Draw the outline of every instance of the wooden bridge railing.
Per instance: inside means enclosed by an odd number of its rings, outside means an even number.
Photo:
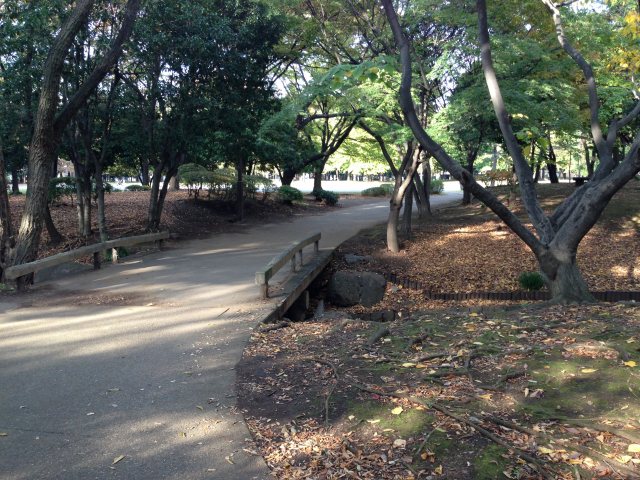
[[[125,237],[85,246],[70,251],[64,252],[31,262],[10,267],[5,270],[5,278],[8,280],[15,280],[21,277],[55,266],[87,256],[93,255],[94,269],[100,268],[100,252],[112,250],[112,262],[117,263],[118,255],[116,249],[120,247],[128,247],[144,243],[158,242],[160,247],[162,241],[168,239],[170,236],[169,232],[161,232],[129,237]]]
[[[268,263],[264,269],[256,272],[255,279],[255,283],[261,286],[262,299],[266,299],[269,295],[268,291],[269,285],[269,280],[274,277],[279,270],[289,261],[291,261],[292,271],[296,271],[297,266],[296,261],[297,256],[301,267],[303,263],[303,254],[302,250],[307,246],[313,243],[315,253],[319,253],[319,242],[321,237],[321,233],[317,233],[301,241],[295,243],[287,250],[281,254],[275,257]]]

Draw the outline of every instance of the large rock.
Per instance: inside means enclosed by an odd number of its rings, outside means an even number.
[[[386,281],[382,275],[372,272],[362,272],[340,271],[334,274],[329,284],[329,298],[334,305],[344,307],[352,306],[358,304],[368,307],[372,306],[382,300],[385,293]]]

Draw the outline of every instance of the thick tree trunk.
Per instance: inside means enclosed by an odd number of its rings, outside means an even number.
[[[541,272],[546,284],[550,291],[554,302],[565,304],[593,302],[596,301],[589,291],[588,287],[581,274],[576,262],[575,252],[570,252],[547,250],[538,260]]]
[[[179,191],[180,189],[180,183],[178,175],[176,175],[171,179],[170,186],[170,190],[175,191]]]
[[[290,186],[296,175],[296,171],[295,171],[291,169],[285,168],[281,175],[281,182],[283,186]]]
[[[557,173],[557,165],[554,163],[547,163],[547,168],[549,175],[550,183],[555,184],[559,183],[559,181]]]
[[[314,179],[313,192],[321,192],[322,190],[322,168],[317,168],[317,166],[314,170]]]

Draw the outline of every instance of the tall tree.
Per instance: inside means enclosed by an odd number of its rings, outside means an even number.
[[[124,10],[120,29],[110,48],[85,81],[73,94],[64,106],[59,106],[60,81],[65,60],[75,36],[87,21],[95,2],[91,0],[79,0],[61,27],[51,47],[44,67],[37,112],[35,116],[34,131],[29,150],[29,172],[27,198],[18,233],[15,252],[12,264],[20,264],[34,260],[37,254],[47,203],[48,185],[56,155],[63,131],[94,89],[113,66],[120,54],[124,43],[131,33],[140,5],[140,0],[128,0]]]
[[[536,196],[532,172],[513,132],[510,117],[502,96],[492,59],[487,12],[485,0],[477,0],[479,39],[483,69],[496,115],[508,149],[515,166],[523,202],[536,233],[531,232],[517,217],[492,194],[477,183],[472,176],[445,152],[441,146],[430,137],[420,124],[413,105],[411,86],[412,77],[410,48],[391,0],[382,1],[400,52],[403,76],[400,92],[400,103],[407,121],[420,144],[477,197],[493,211],[520,237],[536,256],[542,273],[555,301],[562,302],[579,302],[593,300],[576,263],[576,251],[581,240],[595,223],[613,195],[640,171],[640,159],[637,152],[640,147],[640,132],[625,157],[616,167],[613,157],[613,147],[619,131],[640,114],[640,102],[624,117],[613,120],[605,136],[599,118],[599,100],[593,69],[587,60],[573,47],[566,35],[560,10],[549,0],[542,0],[551,13],[560,45],[579,67],[585,79],[588,90],[592,133],[601,161],[592,181],[574,192],[550,216],[544,213]]]

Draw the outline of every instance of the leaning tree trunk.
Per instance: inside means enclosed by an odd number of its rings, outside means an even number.
[[[563,304],[591,302],[595,300],[589,291],[588,287],[576,263],[576,252],[557,249],[547,249],[543,254],[538,257],[539,266],[544,280],[551,293],[554,302]]]
[[[45,226],[48,234],[50,238],[50,245],[59,245],[63,241],[63,237],[58,230],[55,225],[52,218],[49,205],[47,205],[44,216]]]
[[[425,203],[426,209],[429,215],[432,215],[431,208],[430,200],[431,192],[431,181],[432,173],[431,162],[430,158],[426,158],[426,159],[422,164],[422,173],[423,177],[422,182],[422,189],[424,193]]]
[[[414,177],[414,188],[413,188],[416,199],[416,204],[418,208],[418,214],[420,219],[426,218],[431,214],[430,209],[430,203],[425,191],[425,188],[419,175],[415,174]]]

